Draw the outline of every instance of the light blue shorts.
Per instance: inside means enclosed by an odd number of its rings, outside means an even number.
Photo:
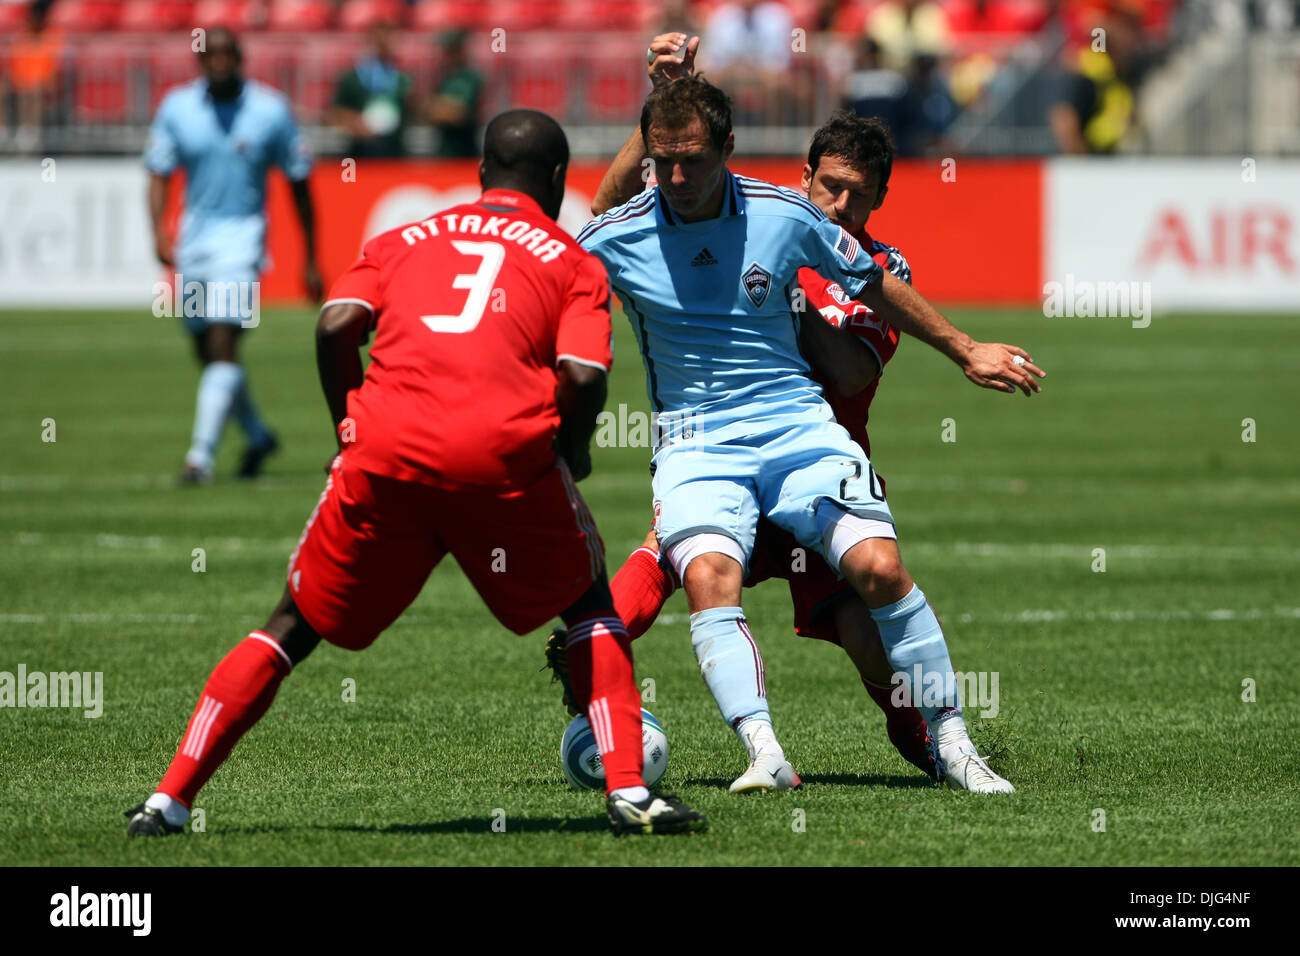
[[[699,533],[718,533],[736,540],[745,554],[747,571],[760,514],[792,534],[800,544],[824,554],[821,536],[827,525],[825,508],[819,520],[818,507],[826,501],[861,517],[893,523],[892,515],[868,458],[843,427],[833,421],[799,420],[759,436],[711,444],[707,434],[662,448],[652,460],[656,529],[661,550]]]

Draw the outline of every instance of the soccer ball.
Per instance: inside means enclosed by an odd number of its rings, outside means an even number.
[[[571,786],[576,789],[605,790],[605,774],[596,740],[586,716],[578,716],[571,721],[563,734],[560,754],[563,771]],[[654,716],[643,708],[641,712],[643,724],[642,737],[644,756],[643,777],[646,785],[651,788],[663,777],[668,765],[668,742],[662,727]]]

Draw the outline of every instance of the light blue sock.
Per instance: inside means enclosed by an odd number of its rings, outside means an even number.
[[[240,378],[240,387],[235,396],[231,413],[247,436],[250,445],[261,446],[268,444],[271,438],[269,430],[260,417],[255,404],[251,398],[247,375],[245,372]]]
[[[771,719],[766,696],[764,668],[759,650],[748,630],[741,607],[718,607],[691,614],[691,639],[704,679],[728,725],[734,730],[745,720],[757,718],[770,723]]]
[[[871,610],[871,614],[879,629],[887,658],[897,677],[901,677],[909,695],[908,700],[919,709],[924,719],[929,722],[961,714],[955,677],[940,624],[919,587],[914,585],[910,593],[895,603]]]
[[[227,362],[211,362],[203,370],[200,379],[191,448],[186,458],[188,464],[207,470],[211,469],[224,426],[244,377],[244,370],[239,364]]]

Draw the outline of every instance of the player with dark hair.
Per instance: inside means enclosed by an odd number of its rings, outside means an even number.
[[[209,28],[198,56],[202,78],[167,93],[154,120],[143,160],[150,174],[148,202],[158,261],[175,268],[187,302],[182,317],[202,367],[191,443],[180,477],[184,484],[208,481],[227,417],[233,416],[249,438],[239,470],[240,477],[255,477],[279,443],[257,413],[238,353],[240,332],[258,324],[256,286],[263,266],[266,230],[266,176],[271,165],[280,166],[289,180],[305,243],[304,285],[312,301],[320,301],[321,284],[315,261],[314,214],[308,183],[312,157],[283,94],[242,75],[243,55],[236,35],[224,27]],[[185,206],[176,244],[164,226],[169,180],[178,166],[186,171]],[[199,301],[191,309],[190,288],[199,290]]]
[[[435,565],[450,552],[502,625],[522,635],[559,614],[570,632],[569,671],[576,699],[591,718],[606,774],[608,816],[615,832],[674,833],[705,829],[705,818],[673,798],[651,794],[642,781],[641,717],[629,639],[612,606],[596,524],[573,483],[590,472],[588,445],[605,398],[610,351],[609,283],[604,268],[555,224],[565,190],[568,144],[558,123],[541,113],[518,109],[495,117],[487,130],[479,198],[387,232],[367,241],[361,258],[335,283],[317,327],[317,364],[339,444],[326,487],[289,561],[286,592],[267,623],[234,648],[211,674],[173,762],[152,797],[129,812],[128,835],[159,835],[181,829],[198,792],[245,732],[267,711],[282,679],[323,639],[356,651],[369,646],[415,599]],[[508,551],[512,574],[493,573],[499,548]],[[363,372],[359,349],[373,331],[369,370]]]
[[[701,494],[715,494],[731,511],[705,513],[678,490],[688,485],[679,466],[665,482],[664,467],[675,444],[670,440],[655,450],[656,520],[652,533],[615,578],[615,601],[634,635],[645,632],[674,585],[658,554],[662,546],[686,586],[692,613],[692,635],[706,680],[723,713],[746,744],[752,766],[731,785],[734,792],[799,785],[770,727],[761,656],[732,597],[733,575],[744,570],[750,583],[772,575],[790,579],[799,632],[842,643],[856,664],[868,689],[890,718],[890,737],[912,763],[961,787],[988,792],[1012,789],[975,754],[959,715],[944,639],[933,613],[901,564],[882,485],[863,456],[835,494],[817,495],[815,525],[804,512],[794,514],[784,490],[772,507],[786,512],[779,520],[760,499],[761,517],[745,518],[754,492],[737,489],[721,454],[711,462],[722,471],[695,481]],[[834,409],[865,447],[865,419],[876,377],[897,346],[899,324],[953,358],[977,385],[1030,394],[1039,371],[1018,347],[974,342],[918,299],[901,294],[891,280],[911,281],[903,256],[865,235],[866,219],[882,203],[893,152],[886,134],[876,125],[840,114],[815,137],[803,183],[814,200],[807,226],[827,218],[850,233],[836,246],[842,261],[824,259],[831,276],[803,265],[791,306],[803,319],[806,302],[832,322],[800,321],[799,345],[815,366],[827,394],[855,398],[848,408]],[[612,236],[604,254],[617,290],[638,329],[657,412],[684,410],[707,419],[724,399],[692,397],[689,381],[674,395],[656,381],[656,369],[675,364],[660,353],[681,347],[682,335],[657,327],[652,311],[676,308],[637,284],[650,253],[633,249],[642,232],[657,222],[658,242],[706,243],[689,268],[717,266],[723,242],[746,243],[742,257],[725,265],[744,267],[760,242],[754,224],[737,225],[773,200],[798,208],[793,193],[725,172],[732,141],[725,94],[698,78],[659,84],[643,108],[639,145],[630,138],[602,183],[592,210],[599,214],[624,193],[639,191],[642,157],[651,154],[659,171],[671,168],[672,180],[659,179],[658,188],[595,220],[578,238],[592,251]],[[908,675],[915,663],[942,680],[944,706],[921,709],[945,725],[933,771],[920,713],[892,708],[887,685],[893,672]],[[749,349],[734,318],[708,353],[696,343],[685,358],[716,355],[712,395],[720,395],[722,375],[735,375],[741,397],[758,393],[762,385],[745,382],[726,364],[737,345]],[[652,66],[690,76],[698,40],[678,35],[656,38],[650,49]],[[792,549],[817,545],[848,581],[829,568],[792,573]],[[878,274],[885,267],[892,274],[875,283],[852,263],[858,240],[866,240]],[[739,411],[767,417],[781,404],[750,400],[718,426],[740,435]],[[755,260],[739,279],[746,292],[766,274],[764,291],[782,282]],[[809,460],[835,445],[831,458],[847,453],[823,430]],[[688,277],[677,273],[671,282],[684,310],[699,308],[682,293]],[[862,477],[869,483],[864,496],[848,495],[848,486]],[[738,636],[712,611],[715,606],[738,622]],[[666,534],[664,515],[672,502],[687,518],[674,517]],[[792,216],[774,205],[761,221]],[[794,394],[798,368],[782,366]],[[560,635],[549,644],[552,660],[559,663]],[[687,573],[698,560],[695,595]],[[708,422],[690,429],[696,445]],[[765,478],[760,468],[755,488],[761,500]],[[739,306],[763,308],[763,295]],[[711,441],[695,460],[715,454]],[[785,344],[766,348],[779,355]]]

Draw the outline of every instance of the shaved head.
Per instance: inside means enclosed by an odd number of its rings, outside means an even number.
[[[492,119],[486,127],[480,177],[483,188],[505,188],[520,191],[534,198],[553,219],[557,215],[564,192],[564,177],[569,159],[569,149],[566,136],[558,123],[548,115],[535,110],[515,109],[500,114]]]

